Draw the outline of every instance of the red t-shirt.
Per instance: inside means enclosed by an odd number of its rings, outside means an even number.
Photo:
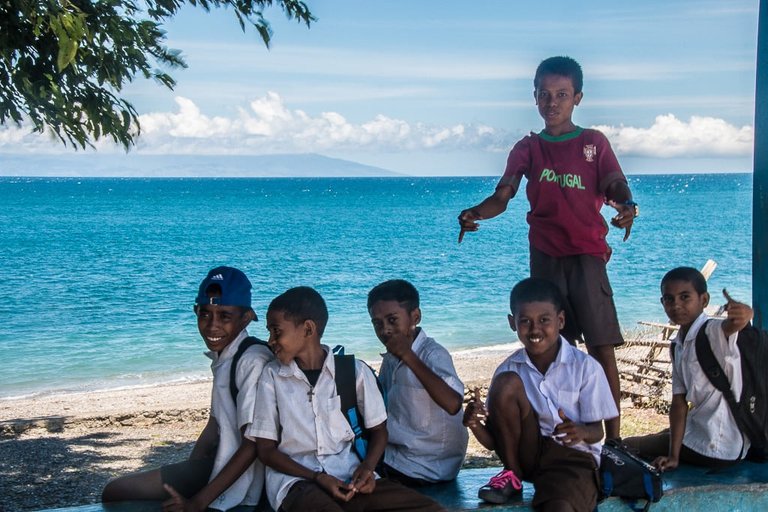
[[[497,186],[508,185],[517,186],[519,177],[527,177],[526,192],[531,208],[527,215],[527,221],[530,227],[529,239],[532,246],[553,257],[559,257],[586,254],[609,259],[610,249],[605,240],[608,228],[600,212],[605,200],[605,192],[609,185],[618,180],[627,181],[606,137],[597,130],[577,128],[577,130],[558,137],[552,137],[543,132],[538,134],[532,133],[516,143],[509,155],[505,172]]]

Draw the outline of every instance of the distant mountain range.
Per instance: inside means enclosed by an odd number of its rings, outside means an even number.
[[[369,177],[400,176],[404,174],[347,160],[332,158],[317,154],[237,155],[177,155],[97,154],[80,152],[69,154],[47,155],[0,155],[0,176],[108,177]]]

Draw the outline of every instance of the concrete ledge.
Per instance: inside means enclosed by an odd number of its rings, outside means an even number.
[[[768,510],[768,464],[744,462],[729,468],[717,471],[687,466],[683,466],[664,475],[664,495],[660,502],[651,505],[651,512],[677,512],[686,510],[692,512],[702,510],[709,512],[762,512]],[[455,482],[432,486],[420,490],[438,501],[451,511],[491,510],[498,511],[529,511],[533,490],[531,484],[525,483],[523,495],[505,505],[492,505],[481,502],[477,497],[477,490],[498,472],[499,468],[464,469]],[[159,508],[159,502],[127,502],[107,505],[97,504],[55,509],[47,512],[156,512]],[[633,504],[617,498],[609,498],[598,505],[599,512],[625,512],[642,507],[645,503],[643,499]]]

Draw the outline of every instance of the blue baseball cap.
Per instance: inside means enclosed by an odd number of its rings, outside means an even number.
[[[195,303],[197,306],[205,304],[228,306],[235,306],[251,308],[251,295],[252,285],[244,273],[236,268],[224,266],[220,266],[209,271],[205,279],[201,282]],[[221,297],[209,297],[206,291],[213,285],[217,285],[221,290]]]

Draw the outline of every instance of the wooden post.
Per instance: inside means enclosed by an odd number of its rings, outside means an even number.
[[[754,141],[753,198],[753,307],[755,312],[754,325],[768,330],[768,0],[760,0],[759,11],[756,74]]]

